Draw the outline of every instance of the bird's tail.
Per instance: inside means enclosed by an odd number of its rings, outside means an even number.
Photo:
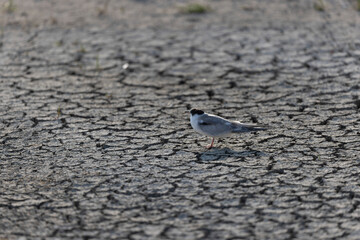
[[[237,124],[237,126],[233,129],[233,133],[237,133],[248,132],[260,131],[267,130],[267,128],[263,126],[248,124]]]

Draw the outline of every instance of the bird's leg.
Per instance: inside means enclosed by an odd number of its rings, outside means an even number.
[[[214,142],[214,138],[212,138],[212,140],[211,144],[206,147],[209,149],[211,149],[213,146]]]

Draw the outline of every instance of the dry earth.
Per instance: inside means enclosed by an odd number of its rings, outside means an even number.
[[[188,1],[135,0],[131,1],[88,1],[2,0],[0,19],[0,101],[0,239],[229,239],[360,239],[360,142],[359,138],[360,44],[359,13],[356,9],[356,1],[326,1],[322,12],[321,1],[203,1],[209,8],[205,14],[189,14],[181,11]],[[216,142],[216,148],[208,151],[203,148],[211,140],[194,132],[184,111],[193,106],[231,119],[270,125],[269,131],[235,136]]]

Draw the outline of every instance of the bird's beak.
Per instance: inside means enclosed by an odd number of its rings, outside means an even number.
[[[186,114],[187,114],[191,111],[187,110],[183,112],[185,113]]]

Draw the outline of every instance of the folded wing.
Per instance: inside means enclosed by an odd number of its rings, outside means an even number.
[[[222,118],[214,115],[207,115],[202,117],[199,121],[199,127],[202,132],[206,135],[213,137],[218,137],[225,136],[233,132],[233,123]]]
[[[237,121],[234,121],[233,124],[233,133],[249,132],[258,131],[267,130],[267,129],[261,126],[250,124],[243,124]]]

